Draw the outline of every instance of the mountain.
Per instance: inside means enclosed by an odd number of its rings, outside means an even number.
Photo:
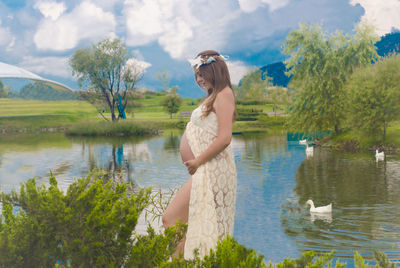
[[[377,51],[377,53],[381,56],[386,56],[394,52],[399,53],[400,51],[400,32],[393,32],[387,34],[380,38],[382,39],[376,43]]]
[[[261,72],[262,70],[263,76],[265,75],[272,78],[272,82],[274,86],[278,86],[287,87],[287,86],[290,81],[291,77],[286,76],[285,72],[287,71],[286,67],[283,62],[277,62],[262,67],[260,68]]]
[[[290,81],[291,77],[288,77],[284,74],[287,70],[283,62],[277,62],[275,63],[269,64],[260,68],[264,75],[266,75],[272,78],[273,85],[278,86],[286,87]],[[378,55],[382,56],[386,56],[393,52],[400,53],[400,32],[393,32],[385,35],[381,37],[381,40],[376,43],[377,51]]]

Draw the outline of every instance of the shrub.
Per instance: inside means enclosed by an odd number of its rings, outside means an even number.
[[[135,239],[135,243],[133,247],[129,258],[126,264],[126,267],[155,267],[169,261],[171,255],[175,252],[177,243],[182,239],[187,229],[187,225],[178,223],[177,225],[169,228],[165,230],[164,234],[156,234],[150,224],[147,230],[148,235],[138,235]]]
[[[150,189],[143,189],[133,192],[127,190],[127,184],[119,180],[109,180],[107,174],[103,171],[92,171],[87,177],[75,180],[64,194],[57,186],[57,182],[54,176],[50,175],[48,189],[43,185],[37,185],[34,178],[22,184],[18,194],[15,190],[9,194],[1,193],[1,201],[3,205],[3,216],[0,220],[0,267],[54,267],[57,262],[60,267],[70,266],[75,267],[123,267],[127,261],[153,258],[161,261],[169,257],[177,242],[182,236],[185,227],[181,224],[174,228],[166,230],[164,234],[155,235],[151,231],[149,236],[144,238],[132,238],[132,233],[137,223],[139,215],[148,204]],[[137,249],[141,246],[145,249],[145,254]]]
[[[150,135],[158,131],[150,125],[145,125],[136,123],[129,120],[123,120],[116,122],[107,122],[103,121],[99,122],[89,122],[79,123],[74,125],[68,129],[65,133],[71,136],[139,136]]]
[[[281,126],[285,125],[286,121],[286,117],[281,116],[277,116],[269,117],[269,116],[265,114],[258,116],[258,121],[263,123],[264,124],[268,126]]]
[[[165,268],[180,267],[216,267],[220,268],[243,267],[255,268],[262,267],[266,267],[263,256],[259,254],[253,249],[248,249],[244,246],[240,244],[232,237],[228,237],[222,241],[219,241],[217,245],[215,251],[211,249],[209,255],[204,257],[202,260],[198,257],[198,253],[196,251],[194,260],[181,260],[175,259],[170,262],[163,263],[159,267]]]

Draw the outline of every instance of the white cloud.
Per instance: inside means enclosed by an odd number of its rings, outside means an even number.
[[[14,37],[16,36],[12,36],[11,41],[6,48],[6,52],[7,50],[8,52],[12,50],[14,47],[16,38]]]
[[[41,75],[52,75],[67,78],[72,78],[72,72],[71,68],[68,63],[69,59],[66,57],[40,57],[24,56],[21,62],[17,65],[20,67]]]
[[[253,12],[259,8],[264,6],[267,4],[269,7],[269,11],[272,12],[285,6],[289,4],[289,0],[238,0],[239,4],[240,7],[243,12],[249,13]]]
[[[392,28],[400,29],[400,0],[387,0],[383,1],[369,0],[350,0],[350,4],[354,5],[360,4],[364,8],[365,12],[361,19],[362,22],[372,23],[376,26],[376,30],[379,35],[383,35],[387,33],[391,32]]]
[[[116,36],[114,32],[116,25],[115,16],[110,12],[106,12],[91,2],[86,0],[74,8],[71,13],[63,14],[54,21],[48,18],[42,20],[39,25],[38,29],[34,36],[34,41],[37,48],[44,50],[53,50],[62,51],[76,47],[81,40],[86,40],[97,41],[106,37]]]
[[[227,41],[227,37],[231,31],[229,24],[238,14],[232,5],[230,0],[222,0],[218,1],[208,0],[172,0],[168,1],[162,0],[126,0],[123,13],[126,18],[127,36],[127,44],[131,46],[137,46],[149,44],[151,42],[157,41],[164,50],[173,58],[182,60],[195,55],[201,50],[210,49],[220,50]]]
[[[239,3],[241,10],[247,13],[250,13],[254,11],[263,5],[261,0],[239,0]]]
[[[284,7],[289,4],[289,0],[262,0],[262,2],[268,4],[269,6],[269,10],[272,12],[276,10]]]
[[[0,46],[5,46],[12,47],[14,43],[15,39],[15,38],[12,34],[9,28],[7,27],[2,27],[2,23],[0,19]]]
[[[166,51],[170,54],[172,58],[180,58],[184,53],[187,42],[193,37],[193,32],[191,27],[183,19],[179,18],[174,23],[170,24],[166,31],[166,33],[160,36],[159,41],[160,45],[163,46]]]
[[[248,73],[251,68],[241,61],[229,61],[229,60],[226,62],[229,70],[232,84],[236,84],[237,85],[243,76]]]
[[[53,20],[55,20],[60,16],[63,14],[66,9],[64,2],[60,2],[60,3],[53,1],[38,1],[34,6],[34,8],[38,9],[43,15],[45,18],[49,18]]]

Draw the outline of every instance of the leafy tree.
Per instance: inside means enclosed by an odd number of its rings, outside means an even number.
[[[297,91],[292,108],[290,112],[289,124],[292,128],[307,131],[333,129],[339,134],[343,117],[344,95],[344,84],[355,68],[367,65],[376,60],[378,56],[374,45],[378,38],[373,32],[372,28],[367,25],[361,24],[357,26],[355,34],[346,36],[340,32],[329,34],[323,32],[321,27],[317,25],[312,26],[307,25],[300,25],[300,29],[291,31],[285,40],[283,52],[290,57],[284,62],[289,70],[288,75],[294,75],[289,85]]]
[[[286,106],[289,104],[290,100],[290,93],[287,88],[280,87],[278,86],[273,86],[275,87],[270,87],[268,90],[268,102],[272,103],[273,107],[273,112],[275,113],[275,117],[278,110],[284,111],[284,107],[280,107],[281,105]]]
[[[90,89],[101,93],[109,109],[113,121],[116,121],[123,115],[115,116],[115,111],[117,107],[119,93],[121,96],[124,109],[127,105],[128,100],[127,96],[129,91],[134,91],[136,83],[141,79],[144,71],[144,66],[131,56],[131,59],[125,44],[119,39],[106,39],[94,45],[90,48],[86,48],[77,50],[70,59],[70,64],[73,70],[73,75],[78,77],[78,82],[80,87],[87,83]]]
[[[7,97],[9,92],[9,88],[5,86],[4,85],[1,79],[0,81],[0,98],[5,98]]]
[[[267,98],[269,82],[270,78],[265,75],[265,73],[258,69],[254,69],[245,75],[241,80],[239,86],[234,88],[236,91],[235,93],[238,101],[245,102],[265,102],[266,98]]]
[[[399,118],[400,114],[400,55],[398,54],[383,58],[373,65],[369,65],[355,71],[346,85],[348,102],[347,105],[348,116],[351,127],[363,131],[379,140],[385,141],[386,135],[386,130],[389,123]]]
[[[163,87],[163,92],[167,92],[171,89],[169,87],[171,79],[168,75],[167,71],[164,71],[160,73],[157,73],[156,77],[161,83]]]
[[[183,102],[182,98],[176,93],[177,89],[177,86],[175,86],[170,89],[170,93],[164,97],[164,98],[161,102],[161,104],[164,108],[170,115],[171,120],[172,118],[172,114],[178,112]]]

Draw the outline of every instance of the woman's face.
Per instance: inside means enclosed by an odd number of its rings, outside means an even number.
[[[196,72],[196,81],[200,87],[201,88],[207,91],[207,90],[212,88],[212,84],[209,81],[205,80],[203,76],[198,72]]]

